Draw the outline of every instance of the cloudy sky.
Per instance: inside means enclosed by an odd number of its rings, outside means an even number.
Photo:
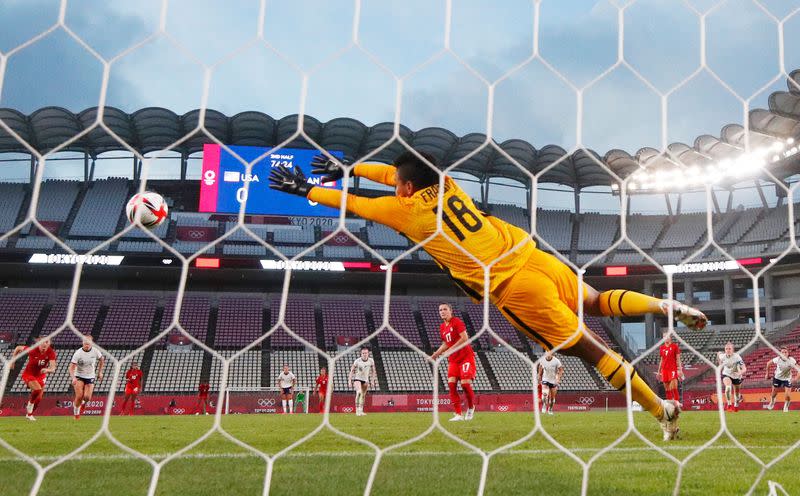
[[[722,125],[742,121],[747,109],[765,107],[770,92],[787,89],[782,67],[788,72],[800,66],[800,0],[641,0],[637,1],[543,0],[537,7],[533,0],[453,0],[449,10],[446,2],[430,0],[361,0],[360,10],[352,0],[267,0],[263,6],[258,0],[170,0],[165,6],[161,0],[71,0],[66,3],[63,26],[58,24],[60,0],[3,0],[0,4],[0,51],[8,57],[0,91],[0,105],[27,112],[52,104],[78,111],[98,104],[103,93],[103,58],[110,66],[104,104],[132,111],[148,106],[163,106],[180,114],[204,105],[227,114],[256,109],[278,118],[302,111],[323,121],[346,115],[370,124],[397,119],[413,129],[439,125],[459,134],[488,131],[498,140],[524,138],[538,148],[551,143],[570,149],[582,145],[602,153],[618,147],[633,153],[645,146],[660,148],[672,141],[692,142],[698,134],[718,135]],[[783,51],[780,45],[779,26],[783,26]],[[701,40],[701,25],[705,25],[705,44]]]

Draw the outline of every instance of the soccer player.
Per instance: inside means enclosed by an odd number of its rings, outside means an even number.
[[[199,415],[201,412],[201,410],[204,415],[208,415],[209,401],[209,397],[210,385],[206,382],[201,382],[198,386],[198,394],[197,401],[195,407],[195,415]]]
[[[45,337],[37,340],[36,346],[29,348],[23,345],[15,347],[12,353],[12,359],[18,355],[28,350],[28,360],[26,366],[22,372],[22,381],[31,390],[29,400],[26,405],[26,419],[30,421],[37,421],[33,415],[43,396],[46,379],[47,374],[54,373],[56,366],[56,352],[51,346],[49,338]],[[13,360],[10,365],[10,369],[14,369],[15,363]]]
[[[278,376],[277,381],[277,385],[281,390],[281,395],[283,411],[284,414],[290,413],[294,413],[294,405],[293,403],[294,389],[296,385],[296,376],[291,372],[288,364],[284,364],[282,372]]]
[[[373,387],[377,387],[377,374],[374,361],[370,356],[369,348],[363,347],[358,358],[356,358],[351,367],[348,377],[348,386],[355,389],[355,398],[356,416],[365,416],[364,406],[368,388],[371,382]]]
[[[558,388],[565,369],[559,358],[554,357],[552,353],[548,351],[545,355],[543,360],[539,362],[538,369],[538,376],[541,384],[542,396],[541,400],[542,404],[542,413],[546,413],[552,415]]]
[[[136,361],[131,361],[130,367],[125,376],[126,381],[124,397],[119,414],[124,416],[126,406],[130,400],[130,411],[129,415],[133,416],[138,395],[141,390],[141,382],[143,377],[143,373]]]
[[[83,406],[91,400],[95,383],[101,381],[103,377],[103,371],[105,360],[100,350],[93,346],[93,340],[91,336],[84,336],[82,342],[82,347],[75,351],[70,362],[68,370],[74,390],[73,410],[74,418],[79,419],[83,410]]]
[[[664,386],[666,398],[675,401],[680,402],[680,395],[678,387],[678,381],[684,381],[684,376],[679,345],[672,341],[671,333],[668,331],[664,333],[664,343],[660,346],[659,351],[660,357],[657,375]]]
[[[447,303],[441,303],[438,308],[441,321],[440,327],[441,345],[430,357],[435,360],[440,356],[446,355],[448,359],[448,386],[451,400],[454,410],[454,415],[449,421],[473,420],[475,407],[472,383],[476,376],[476,362],[474,352],[468,341],[468,336],[465,324],[460,318],[453,316],[453,310],[451,305]],[[458,382],[460,382],[466,396],[468,409],[466,415],[462,416],[461,399],[458,392]]]
[[[722,367],[721,373],[722,379],[725,389],[726,411],[733,412],[738,412],[738,408],[740,399],[740,386],[742,382],[742,376],[746,371],[746,367],[742,359],[739,354],[734,352],[734,346],[732,342],[727,342],[724,348],[724,352],[718,353],[718,362]]]
[[[408,151],[397,157],[392,165],[356,164],[350,174],[395,187],[395,195],[369,199],[351,194],[343,199],[341,190],[311,185],[300,169],[271,168],[270,187],[333,208],[345,207],[351,213],[395,229],[416,243],[425,242],[423,247],[465,292],[477,301],[486,296],[516,328],[548,349],[561,346],[561,353],[578,356],[595,366],[612,385],[621,390],[626,387],[626,375],[631,386],[632,398],[659,421],[666,440],[674,438],[678,428],[679,403],[660,399],[621,356],[608,349],[600,338],[577,321],[579,280],[569,267],[555,257],[538,249],[530,234],[508,223],[480,211],[452,178],[444,176],[441,185],[435,158],[425,153]],[[582,288],[583,309],[587,314],[606,316],[633,316],[651,313],[670,315],[692,329],[704,329],[708,319],[699,311],[676,301],[657,298],[627,290],[611,290],[601,293],[583,283]],[[344,171],[340,163],[319,155],[312,162],[312,173],[325,175],[320,181],[327,183],[343,178]],[[488,287],[484,288],[486,269],[488,273]]]
[[[323,413],[325,405],[325,399],[327,391],[327,387],[329,378],[325,367],[322,367],[318,376],[315,381],[315,392],[319,394],[319,413]]]
[[[770,367],[775,364],[775,370],[772,383],[771,396],[771,400],[766,409],[773,410],[778,392],[778,388],[784,388],[784,404],[783,411],[788,412],[791,399],[791,386],[794,370],[797,365],[796,359],[789,356],[789,351],[787,347],[780,348],[780,355],[767,362],[765,374],[765,381],[769,378]]]

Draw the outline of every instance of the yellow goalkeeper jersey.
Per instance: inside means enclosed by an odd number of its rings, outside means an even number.
[[[438,184],[418,191],[410,197],[386,196],[374,199],[347,194],[346,210],[363,218],[386,225],[398,231],[417,244],[436,234],[423,247],[434,259],[473,298],[480,299],[484,292],[484,268],[496,261],[489,271],[489,291],[493,292],[505,281],[522,268],[535,249],[535,243],[524,230],[481,212],[469,197],[451,177],[445,177],[443,198],[442,231],[437,233],[437,217],[439,188]],[[371,164],[357,164],[352,173],[383,184],[395,186],[395,166]],[[340,208],[342,191],[320,187],[313,187],[307,198],[333,208]]]

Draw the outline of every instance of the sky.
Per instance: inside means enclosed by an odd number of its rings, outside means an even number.
[[[691,144],[701,134],[719,135],[722,125],[742,122],[748,109],[765,108],[770,93],[786,89],[786,73],[800,65],[800,0],[647,0],[631,1],[559,0],[451,1],[417,0],[390,1],[350,0],[266,0],[263,9],[260,1],[163,0],[73,0],[66,2],[63,24],[59,24],[60,0],[4,0],[0,5],[0,51],[7,59],[0,89],[0,105],[27,113],[52,104],[78,112],[101,102],[131,112],[147,106],[162,106],[180,114],[204,105],[229,115],[253,109],[278,118],[301,111],[323,121],[338,117],[352,117],[370,125],[395,119],[414,130],[431,126],[444,127],[457,134],[490,133],[495,140],[524,139],[539,148],[552,143],[568,150],[585,147],[602,154],[615,147],[633,153],[646,146],[661,149],[674,140]],[[110,65],[108,81],[103,87],[103,60]]]

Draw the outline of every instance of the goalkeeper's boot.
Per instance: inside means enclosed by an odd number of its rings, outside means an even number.
[[[456,414],[451,418],[448,420],[451,422],[463,421],[464,419],[464,417],[460,414]]]
[[[678,418],[681,412],[681,408],[679,403],[673,400],[663,400],[663,413],[660,422],[663,433],[663,441],[669,441],[675,439],[679,431],[678,424]]]
[[[473,406],[472,408],[468,408],[464,417],[465,422],[466,421],[469,421],[473,419],[474,415],[475,409]]]
[[[672,300],[663,300],[660,305],[662,313],[666,316],[669,316],[669,311],[671,306],[674,319],[683,324],[690,329],[695,331],[702,330],[706,327],[708,320],[706,316],[701,311],[682,303]]]

